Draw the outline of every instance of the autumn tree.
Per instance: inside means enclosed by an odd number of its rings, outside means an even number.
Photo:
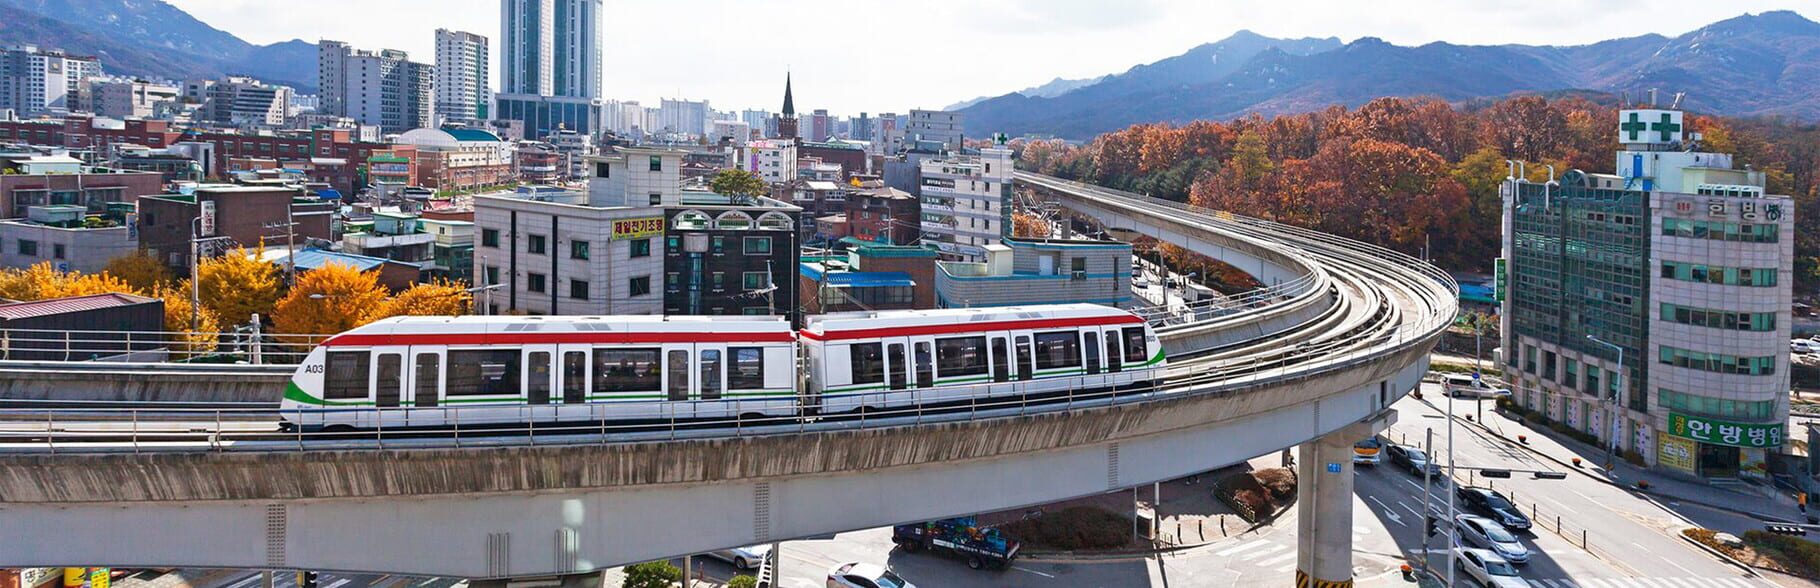
[[[203,260],[197,268],[202,305],[216,314],[219,319],[230,325],[246,324],[255,312],[263,317],[270,316],[279,297],[282,283],[277,267],[261,258],[257,250],[250,250],[243,247],[216,257]]]
[[[441,280],[432,282],[415,284],[399,293],[388,301],[378,318],[394,316],[452,316],[468,314],[473,309],[473,295],[458,283]]]
[[[111,259],[101,272],[117,278],[132,286],[136,291],[151,292],[162,286],[167,286],[174,282],[175,278],[169,268],[144,250],[136,250],[130,253]]]
[[[165,331],[179,333],[172,342],[171,350],[180,359],[216,350],[220,327],[218,319],[212,311],[204,308],[193,314],[188,280],[172,284],[162,284],[154,287],[148,294],[163,301]]]
[[[716,173],[711,180],[709,186],[712,191],[721,195],[736,198],[754,198],[769,195],[769,186],[765,181],[752,172],[739,169],[725,169]]]
[[[1013,234],[1017,237],[1048,238],[1051,233],[1049,225],[1040,217],[1034,214],[1019,211],[1013,214]]]
[[[303,335],[323,335],[341,333],[382,317],[388,303],[385,289],[378,283],[377,272],[362,272],[345,264],[331,263],[299,275],[293,287],[277,302],[273,311],[274,330],[279,333]]]

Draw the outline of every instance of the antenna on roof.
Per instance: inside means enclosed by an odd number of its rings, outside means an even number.
[[[1678,110],[1686,92],[1675,92],[1670,108],[1672,110]]]
[[[1622,109],[1629,107],[1628,99],[1627,91],[1620,91],[1620,97],[1619,108]]]
[[[1657,101],[1658,89],[1654,88],[1648,89],[1649,103],[1650,107],[1653,108],[1657,106]]]

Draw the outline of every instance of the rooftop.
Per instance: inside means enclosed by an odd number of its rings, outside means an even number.
[[[13,320],[126,306],[155,301],[158,299],[120,293],[105,293],[93,295],[4,304],[0,304],[0,320]]]

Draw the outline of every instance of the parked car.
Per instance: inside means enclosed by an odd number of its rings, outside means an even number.
[[[1456,515],[1455,525],[1463,542],[1470,545],[1489,549],[1507,561],[1519,565],[1526,564],[1530,558],[1530,553],[1526,546],[1514,535],[1505,530],[1498,522],[1478,515]]]
[[[1420,449],[1408,446],[1393,444],[1388,444],[1385,449],[1392,464],[1406,469],[1415,475],[1420,476],[1424,475],[1425,471],[1432,472],[1438,476],[1443,475],[1438,466],[1432,463],[1428,455]]]
[[[831,569],[827,576],[826,588],[914,588],[914,586],[893,572],[881,566],[866,563],[850,562]]]
[[[1484,549],[1454,547],[1456,564],[1468,575],[1480,584],[1489,588],[1530,588],[1528,582],[1521,578],[1515,567],[1492,551]]]
[[[1511,392],[1507,389],[1494,387],[1486,383],[1481,379],[1475,379],[1468,375],[1450,374],[1443,377],[1443,385],[1444,393],[1450,396],[1458,398],[1497,398],[1510,396]]]
[[[1820,352],[1820,343],[1810,340],[1796,339],[1791,341],[1790,353],[1801,354],[1812,354]]]
[[[1376,436],[1355,443],[1354,447],[1353,464],[1358,465],[1376,465],[1380,462],[1383,444]]]
[[[771,549],[770,544],[762,544],[708,552],[708,556],[728,562],[740,570],[756,570],[768,556]]]
[[[1523,514],[1519,508],[1502,495],[1488,488],[1467,486],[1457,488],[1456,492],[1459,499],[1467,508],[1484,513],[1491,519],[1496,521],[1508,530],[1528,530],[1531,526],[1531,521]]]

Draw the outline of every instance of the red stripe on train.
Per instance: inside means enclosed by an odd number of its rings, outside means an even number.
[[[987,322],[848,330],[820,333],[803,330],[800,334],[805,338],[819,340],[867,339],[873,338],[930,335],[990,331],[1019,330],[1129,324],[1143,324],[1143,320],[1135,315],[1110,316]]]
[[[654,333],[576,332],[548,333],[524,332],[511,333],[502,333],[340,334],[324,342],[322,346],[474,345],[555,344],[690,343],[758,343],[791,342],[795,340],[794,333],[784,332],[746,333],[736,332],[676,332]]]

